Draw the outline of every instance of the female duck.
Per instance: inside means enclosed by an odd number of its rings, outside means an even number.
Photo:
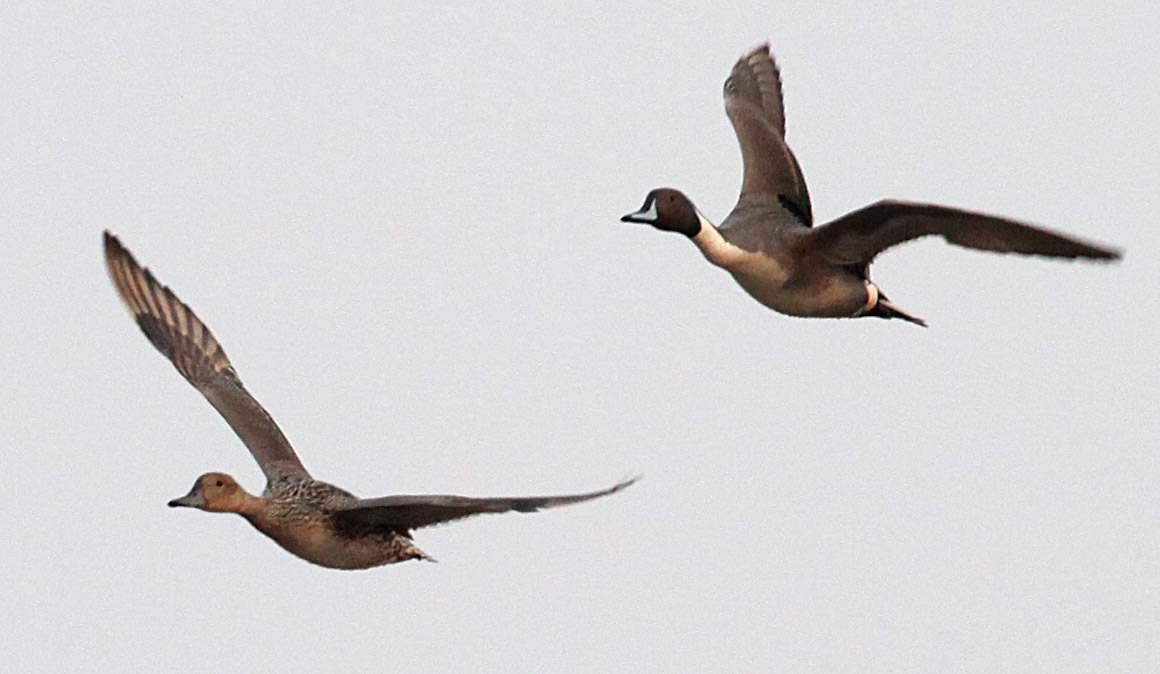
[[[574,495],[514,498],[472,498],[448,495],[401,495],[361,500],[343,489],[311,478],[269,413],[247,392],[214,335],[170,289],[159,284],[148,270],[141,267],[114,235],[104,232],[104,248],[107,267],[117,291],[148,338],[225,419],[253,455],[268,480],[261,496],[249,495],[231,476],[221,473],[202,474],[187,495],[168,502],[171,507],[192,507],[207,511],[237,513],[286,550],[310,562],[330,568],[362,569],[414,559],[432,559],[413,544],[411,530],[482,513],[526,512],[590,500],[619,491],[636,481],[631,479],[604,490]]]

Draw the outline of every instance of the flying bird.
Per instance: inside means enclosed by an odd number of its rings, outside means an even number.
[[[711,263],[728,271],[751,296],[769,308],[790,316],[839,318],[869,316],[904,320],[925,326],[925,321],[893,305],[869,278],[868,267],[879,253],[909,240],[935,234],[956,245],[983,250],[1065,258],[1120,259],[1118,251],[1015,220],[938,205],[885,199],[847,214],[827,224],[815,227],[805,178],[785,139],[785,120],[779,72],[766,43],[741,57],[724,83],[725,106],[741,147],[744,170],[740,197],[735,207],[719,227],[713,225],[682,192],[671,188],[652,189],[640,210],[623,216],[621,221],[642,223],[688,236]]]
[[[149,270],[141,267],[115,235],[104,232],[104,252],[108,271],[116,290],[149,340],[225,419],[252,454],[268,480],[260,496],[251,495],[226,473],[212,472],[199,477],[188,494],[167,503],[172,507],[192,507],[207,511],[237,513],[292,554],[320,566],[341,569],[364,569],[410,559],[433,559],[414,545],[411,530],[483,513],[526,512],[587,501],[620,491],[635,482],[635,477],[607,489],[580,494],[508,498],[474,498],[450,495],[398,495],[363,500],[340,488],[312,478],[271,416],[243,385],[226,354],[207,326],[168,287],[160,285]]]

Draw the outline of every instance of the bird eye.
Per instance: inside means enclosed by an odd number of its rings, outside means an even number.
[[[224,486],[224,482],[222,480],[219,480],[215,482],[217,487],[222,487]]]

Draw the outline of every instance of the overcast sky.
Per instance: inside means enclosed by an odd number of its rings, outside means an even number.
[[[429,3],[326,3],[304,9],[237,4],[18,3],[0,10],[0,317],[0,488],[1,650],[7,671],[554,672],[1140,672],[1160,670],[1160,518],[1157,216],[1160,11],[1153,2],[1035,4],[878,2],[828,9],[815,2],[642,4],[617,2],[516,2],[433,11]],[[1105,266],[990,255],[923,240],[882,255],[873,278],[897,305],[930,321],[929,330],[897,321],[792,319],[762,308],[680,236],[617,222],[655,186],[681,187],[714,222],[726,216],[740,188],[741,158],[721,100],[721,85],[738,55],[768,39],[782,71],[789,141],[805,172],[820,223],[883,197],[937,202],[1016,217],[1124,248],[1124,262]],[[138,332],[106,277],[99,243],[107,227],[210,325],[250,389],[275,417],[313,474],[366,497],[400,493],[519,495],[597,489],[640,471],[642,482],[608,499],[533,515],[487,516],[417,532],[417,544],[441,563],[412,562],[355,573],[319,568],[287,554],[237,516],[165,508],[207,470],[227,471],[256,493],[263,476],[226,424]]]

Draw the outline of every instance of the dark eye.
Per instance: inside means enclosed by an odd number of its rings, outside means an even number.
[[[222,487],[224,486],[224,482],[222,480],[219,480],[215,482],[217,487]]]

